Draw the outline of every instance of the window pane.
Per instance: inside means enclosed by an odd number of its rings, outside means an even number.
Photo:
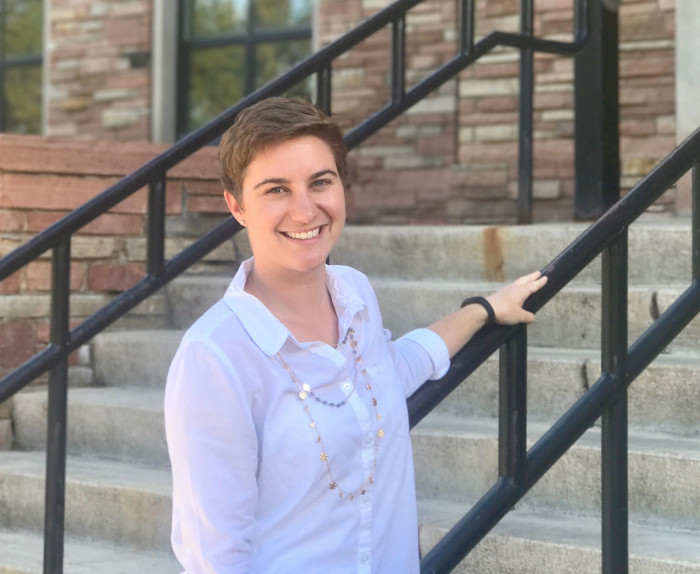
[[[36,66],[28,67],[16,67],[7,69],[4,76],[4,80],[7,116],[5,120],[5,129],[9,132],[26,134],[31,133],[41,133],[41,66]]]
[[[33,54],[40,55],[42,51],[42,39],[43,19],[42,0],[5,0],[5,13],[0,15],[4,19],[5,37],[5,53],[0,55],[6,57],[16,55],[29,55]]]
[[[261,44],[256,46],[256,88],[261,86],[282,74],[295,64],[309,55],[311,47],[311,40],[295,40]],[[306,97],[310,94],[309,81],[287,92],[287,95]]]
[[[192,21],[193,36],[197,38],[211,36],[246,33],[248,17],[248,0],[193,0]]]
[[[254,4],[256,13],[255,18],[256,28],[279,28],[293,26],[302,26],[311,24],[312,11],[312,0],[255,0]]]
[[[232,106],[243,97],[243,81],[244,49],[240,46],[229,46],[227,47],[199,50],[193,53],[192,57],[188,99],[189,103],[187,130],[191,130],[199,127],[214,117]]]

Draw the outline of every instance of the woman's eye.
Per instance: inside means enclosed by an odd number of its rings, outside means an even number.
[[[331,184],[331,181],[327,179],[318,179],[320,180],[315,180],[312,185],[312,186],[317,187],[324,187]]]
[[[266,194],[273,194],[271,195],[279,194],[283,192],[284,192],[284,188],[280,187],[275,187],[267,190]]]

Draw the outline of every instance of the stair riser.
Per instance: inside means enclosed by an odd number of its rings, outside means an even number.
[[[549,225],[489,227],[479,226],[347,226],[330,257],[333,263],[352,266],[375,278],[399,278],[417,280],[447,280],[491,282],[509,281],[538,269],[542,269],[582,233],[588,224],[558,224]],[[629,229],[629,277],[631,283],[689,282],[691,277],[691,235],[689,222],[684,226],[675,224],[635,225]],[[598,260],[579,274],[574,281],[601,282],[600,260]],[[241,259],[250,256],[250,247],[245,232],[235,235],[236,252]]]
[[[629,421],[632,427],[637,429],[658,430],[683,436],[700,436],[700,418],[697,414],[697,406],[700,402],[700,364],[665,364],[661,363],[649,366],[629,387]],[[552,423],[574,404],[590,385],[594,384],[600,375],[600,361],[586,358],[560,358],[539,357],[528,360],[528,420]],[[439,411],[462,416],[477,416],[496,417],[498,413],[498,387],[499,385],[498,352],[479,368],[438,407]]]
[[[385,325],[397,337],[414,328],[428,325],[443,316],[457,310],[466,296],[488,295],[499,286],[432,282],[428,281],[421,283],[377,279],[372,282],[378,297]],[[536,321],[528,330],[528,340],[530,345],[566,348],[599,349],[601,338],[601,294],[599,286],[571,286],[559,293],[538,313]],[[201,278],[183,278],[168,289],[168,297],[175,312],[174,322],[180,329],[188,326],[224,293],[229,281],[225,277],[207,281]],[[659,310],[663,311],[680,293],[680,289],[665,288],[657,292],[650,288],[631,287],[628,298],[629,340],[630,344],[653,323]],[[697,352],[700,339],[700,318],[696,318],[669,347],[668,351]],[[186,297],[193,291],[200,293],[196,302],[190,304]]]
[[[535,346],[580,349],[599,349],[601,344],[601,297],[599,289],[587,287],[570,287],[557,294],[537,315],[535,323],[528,329],[528,344]],[[488,295],[493,291],[468,286],[459,287],[454,284],[403,284],[395,282],[374,281],[374,286],[382,312],[385,325],[396,337],[414,328],[428,325],[443,316],[459,308],[462,300],[468,295]],[[628,300],[629,344],[633,343],[655,320],[656,296],[653,291],[642,288],[630,289]],[[700,318],[695,318],[686,330],[668,347],[669,351],[698,352],[700,337]],[[667,290],[669,294],[677,291]]]
[[[493,485],[497,477],[497,442],[495,438],[465,437],[425,434],[414,430],[413,439],[417,486],[420,495],[424,498],[440,498],[466,502],[475,501]],[[700,473],[700,460],[649,455],[630,452],[629,457],[629,493],[630,515],[642,522],[673,525],[682,528],[700,528],[700,492],[696,486]],[[598,514],[600,505],[600,452],[596,449],[575,446],[557,463],[526,496],[520,504],[520,508],[548,507],[569,513]]]
[[[425,435],[414,430],[413,445],[416,468],[416,481],[419,494],[424,498],[439,498],[469,502],[475,501],[491,487],[497,479],[497,439]],[[673,525],[680,528],[700,528],[700,492],[696,486],[700,473],[700,460],[646,455],[631,452],[629,456],[629,493],[630,515],[643,522]],[[549,507],[564,512],[597,514],[600,506],[600,454],[597,449],[574,447],[558,462],[527,495],[520,504],[520,508]]]
[[[511,537],[488,535],[452,572],[456,574],[542,574],[543,572],[581,574],[599,574],[601,570],[601,554],[599,550],[578,547],[566,544],[556,544]],[[687,564],[650,558],[641,558],[632,556],[630,560],[630,572],[641,574],[700,574],[700,564]],[[429,527],[421,527],[421,546],[424,556],[447,532],[443,529]]]
[[[166,465],[168,460],[162,412],[122,408],[113,408],[69,402],[67,450],[69,455],[87,455],[118,460],[135,461]],[[19,447],[35,450],[45,450],[46,438],[46,396],[20,396],[14,400],[15,441]]]
[[[85,537],[106,541],[111,544],[128,546],[134,548],[167,551],[170,547],[171,497],[130,489],[117,489],[94,484],[75,483],[69,479],[66,486],[66,514],[65,529],[68,536]],[[44,507],[44,479],[32,476],[0,474],[0,522],[5,528],[30,530],[38,532],[43,531]]]
[[[134,386],[144,388],[164,387],[168,369],[183,333],[178,331],[139,331],[137,335],[131,332],[112,332],[97,336],[91,343],[91,351],[95,372],[95,381],[99,384],[122,387]]]

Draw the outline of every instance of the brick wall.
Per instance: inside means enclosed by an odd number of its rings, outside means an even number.
[[[4,255],[94,196],[162,151],[164,146],[142,143],[89,142],[28,136],[0,135],[0,257]],[[74,326],[145,275],[146,241],[144,234],[147,197],[146,189],[142,189],[82,229],[72,240],[71,291],[71,319]],[[0,283],[0,376],[22,363],[47,344],[49,337],[51,258],[48,252]],[[179,252],[228,213],[217,177],[216,148],[206,148],[170,172],[167,187],[166,258]],[[167,320],[163,294],[155,294],[113,328],[166,326]],[[225,243],[193,268],[193,272],[230,272],[234,256],[232,245]],[[74,383],[89,382],[89,351],[82,348],[71,360],[71,376]],[[0,405],[0,447],[7,432],[8,407]]]
[[[514,221],[517,191],[518,51],[501,49],[490,54],[374,136],[351,154],[352,175],[349,196],[349,219],[360,222],[410,223]],[[674,32],[674,0],[623,0],[620,12],[621,61],[620,74],[622,189],[629,189],[675,146]],[[534,176],[535,219],[539,221],[571,220],[573,212],[573,62],[570,58],[538,54],[535,61]],[[334,66],[333,114],[345,126],[351,126],[388,102],[388,57],[389,37],[388,33],[359,45]],[[456,54],[456,3],[446,0],[430,0],[412,9],[407,20],[407,81],[410,86]],[[389,0],[321,0],[319,38],[325,44],[388,4]],[[536,4],[535,34],[567,41],[571,39],[573,13],[571,0],[539,0]],[[519,0],[476,0],[477,38],[493,30],[517,31],[519,26]],[[675,206],[675,190],[671,190],[650,210],[672,212]]]
[[[47,135],[64,137],[124,141],[150,141],[151,72],[150,68],[152,0],[50,0],[49,14],[48,79],[49,84],[47,118]]]

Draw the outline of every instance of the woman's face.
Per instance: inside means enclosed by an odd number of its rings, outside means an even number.
[[[256,269],[279,273],[292,272],[306,273],[322,269],[344,226],[345,216],[345,201],[343,188],[331,149],[323,140],[313,136],[303,136],[268,147],[260,152],[248,166],[244,176],[240,203],[227,193],[225,195],[229,208],[236,219],[247,227]]]

